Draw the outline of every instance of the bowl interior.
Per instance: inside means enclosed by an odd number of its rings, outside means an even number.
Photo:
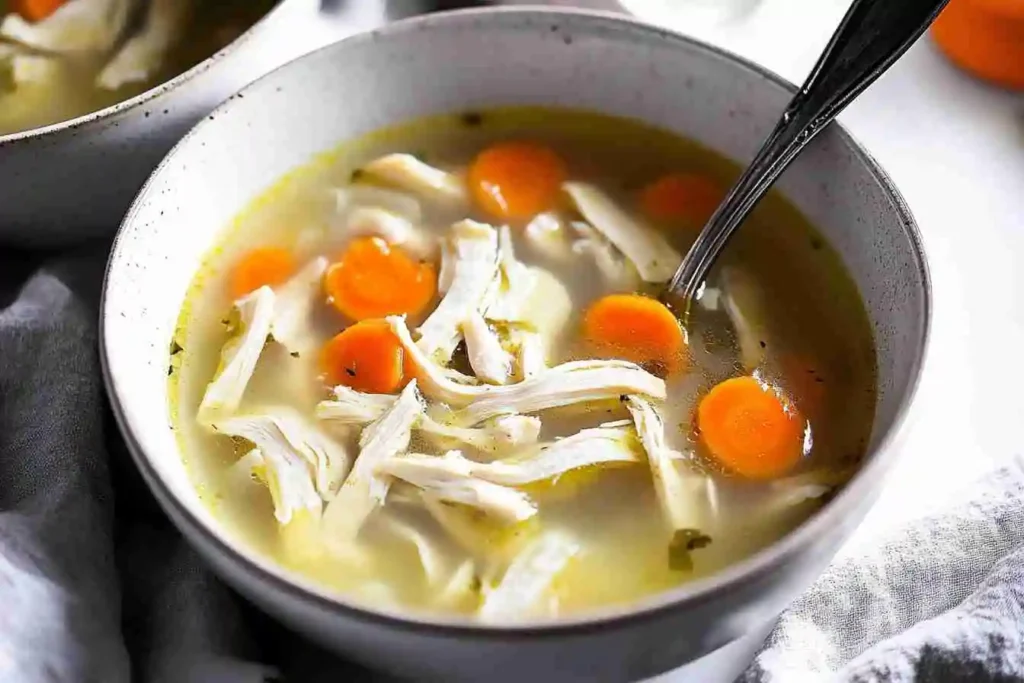
[[[217,534],[217,525],[189,484],[174,437],[168,427],[167,388],[168,348],[183,298],[201,259],[236,213],[282,175],[348,139],[388,125],[429,114],[505,105],[563,105],[636,118],[695,139],[740,163],[752,156],[791,96],[790,86],[755,68],[683,38],[619,18],[534,10],[488,11],[426,17],[339,43],[284,67],[246,89],[201,123],[168,157],[143,190],[122,226],[109,266],[102,325],[105,360],[114,400],[147,468],[200,525]],[[815,223],[840,254],[864,297],[873,327],[879,359],[879,399],[871,442],[871,459],[897,423],[916,382],[927,326],[927,277],[911,219],[882,173],[843,131],[835,126],[823,133],[782,178],[781,189]],[[250,555],[253,562],[272,572],[278,571]],[[231,539],[222,540],[246,555]],[[727,573],[744,571],[743,563]]]

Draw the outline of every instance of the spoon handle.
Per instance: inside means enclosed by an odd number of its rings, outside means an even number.
[[[855,0],[804,84],[788,105],[777,125],[706,225],[687,254],[668,287],[670,298],[680,297],[686,313],[713,263],[735,231],[772,184],[809,141],[857,96],[906,51],[931,23],[948,0]]]

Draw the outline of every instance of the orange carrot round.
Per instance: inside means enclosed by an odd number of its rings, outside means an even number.
[[[232,296],[236,299],[242,297],[263,286],[276,286],[289,279],[296,269],[296,261],[292,254],[283,248],[273,247],[264,247],[247,252],[235,265],[230,275],[230,288]]]
[[[554,151],[537,143],[514,141],[495,144],[482,151],[473,161],[468,172],[468,182],[471,193],[477,205],[488,214],[501,220],[527,220],[538,213],[551,209],[557,204],[563,183],[567,176],[565,164]]]
[[[358,238],[350,243],[339,260],[330,266],[325,274],[324,285],[331,304],[345,316],[356,321],[401,314],[416,315],[423,311],[436,294],[437,273],[433,264],[420,262],[409,256],[406,252],[375,237]]]
[[[770,479],[784,474],[793,468],[803,456],[805,421],[795,408],[782,400],[772,389],[763,385],[755,377],[746,376],[728,379],[715,386],[701,401],[698,408],[698,429],[701,441],[712,456],[728,469],[749,479]]]
[[[27,21],[33,23],[41,21],[49,17],[69,0],[12,0],[11,7],[12,11],[18,14]]]
[[[724,198],[725,192],[716,182],[704,176],[691,173],[670,173],[653,182],[643,189],[640,196],[641,209],[648,218],[660,223],[680,223],[691,229],[697,230],[701,229]]]
[[[375,319],[359,322],[347,328],[327,342],[321,351],[321,365],[328,382],[334,385],[341,384],[367,393],[393,393],[402,387],[405,379],[404,366],[404,349],[387,322],[383,320]]]
[[[670,372],[679,368],[685,360],[686,343],[682,328],[675,316],[665,305],[654,299],[636,294],[612,294],[604,297],[591,304],[584,317],[583,334],[589,345],[601,354],[641,363],[655,362],[661,364]]]

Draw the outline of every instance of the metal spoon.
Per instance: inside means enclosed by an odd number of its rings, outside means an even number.
[[[663,294],[663,298],[687,319],[691,305],[709,270],[729,240],[761,198],[783,171],[814,137],[858,95],[892,65],[929,26],[948,0],[855,0],[804,84],[788,105],[775,128],[709,220],[688,252]]]

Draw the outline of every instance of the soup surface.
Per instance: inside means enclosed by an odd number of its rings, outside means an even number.
[[[865,450],[875,404],[875,354],[866,312],[837,256],[793,207],[776,194],[764,200],[711,275],[686,333],[655,296],[738,170],[698,145],[631,121],[571,110],[509,109],[430,118],[361,138],[289,175],[244,211],[194,279],[170,352],[172,419],[196,490],[227,529],[256,551],[321,586],[375,607],[465,615],[487,621],[545,618],[626,602],[715,572],[778,539],[814,512],[851,474]]]
[[[274,6],[276,0],[0,0],[0,135],[27,130],[74,118],[106,107],[136,95],[187,70],[234,40]]]

